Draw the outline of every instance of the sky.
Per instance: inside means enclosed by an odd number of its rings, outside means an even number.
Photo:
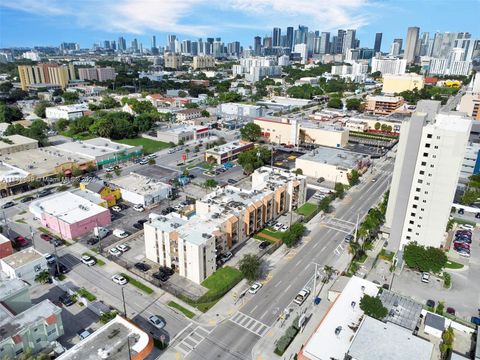
[[[252,45],[254,35],[269,36],[273,27],[281,27],[283,35],[287,26],[297,28],[299,24],[308,26],[309,30],[330,31],[334,32],[338,29],[357,29],[357,37],[361,42],[361,46],[373,47],[375,32],[383,32],[382,50],[387,52],[394,37],[405,38],[408,26],[419,26],[421,31],[433,33],[437,31],[470,32],[474,38],[480,38],[480,0],[269,0],[0,0],[0,48],[10,47],[57,46],[62,42],[78,42],[82,48],[90,48],[93,43],[100,43],[104,40],[117,40],[119,36],[126,37],[128,47],[134,37],[149,49],[152,34],[156,36],[158,46],[165,46],[167,34],[176,34],[181,40],[211,37],[221,37],[224,42],[239,41],[246,47]]]

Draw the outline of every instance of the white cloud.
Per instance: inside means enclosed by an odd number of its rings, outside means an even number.
[[[323,30],[331,30],[339,28],[358,28],[367,24],[369,19],[369,8],[374,0],[100,0],[2,0],[0,6],[46,16],[67,16],[83,27],[93,28],[105,31],[139,34],[155,32],[167,32],[198,36],[213,34],[221,28],[246,29],[265,29],[277,26],[304,24],[312,28]]]

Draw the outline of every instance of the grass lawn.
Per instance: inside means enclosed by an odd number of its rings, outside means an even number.
[[[142,145],[143,147],[144,153],[149,154],[150,154],[169,147],[169,144],[164,142],[138,137],[138,138],[115,140],[117,142],[124,144],[133,146],[137,146]]]
[[[458,218],[455,218],[452,220],[458,224],[466,224],[471,225],[475,227],[476,225],[477,224],[473,221],[470,221]]]
[[[318,206],[314,204],[307,202],[297,209],[297,213],[303,215],[307,217],[309,216],[317,210]]]
[[[153,290],[149,287],[145,285],[141,282],[131,277],[124,273],[119,274],[124,277],[128,282],[139,289],[148,294],[152,294],[153,292]]]
[[[286,232],[282,232],[271,229],[273,228],[268,227],[268,228],[263,229],[259,234],[263,233],[272,237],[276,238],[276,239],[281,241],[282,240],[285,233]]]
[[[96,300],[97,299],[95,295],[94,295],[84,288],[81,288],[77,290],[78,297],[79,296],[86,298],[88,301],[92,302]]]
[[[379,255],[379,258],[392,262],[394,255],[395,255],[394,252],[390,252],[384,249],[382,249]]]
[[[169,301],[171,302],[168,302],[168,306],[169,306],[176,309],[180,311],[187,317],[191,319],[192,318],[196,315],[195,314],[189,310],[185,308],[179,304],[173,301]]]
[[[91,257],[91,258],[95,259],[97,265],[102,266],[106,265],[104,264],[106,263],[102,260],[97,258],[97,257],[90,253],[86,252],[81,255],[86,255]]]
[[[464,265],[460,263],[454,261],[448,260],[445,266],[445,268],[450,269],[460,269],[464,267]]]

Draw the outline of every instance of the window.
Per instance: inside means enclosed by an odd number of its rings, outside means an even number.
[[[426,148],[430,148],[431,144],[428,143],[426,144],[425,145]]]
[[[422,179],[418,179],[417,183],[418,182],[420,184],[424,183],[423,182],[423,180]]]
[[[424,166],[426,165],[426,162],[422,161],[424,162],[421,162],[421,165]]]
[[[436,158],[436,155],[431,156],[434,158]]]
[[[428,157],[429,154],[427,153],[423,153],[423,157]]]
[[[438,149],[438,146],[434,146],[434,149]]]
[[[432,134],[427,134],[427,138],[430,139],[432,138]]]
[[[419,198],[420,197],[416,196],[415,195],[414,200],[419,200]]]
[[[410,222],[409,220],[409,224],[412,224],[413,226],[414,222],[412,219]]]
[[[415,215],[417,214],[412,212],[411,215],[413,217],[417,216]]]
[[[406,236],[407,241],[408,240],[411,240],[411,237],[410,236]]]
[[[412,229],[410,228],[407,229],[408,232],[412,232]]]
[[[416,209],[417,207],[417,205],[415,203],[412,207]]]
[[[38,339],[36,339],[36,343],[38,343],[42,340],[40,338]]]
[[[437,136],[436,139],[439,140],[440,140],[440,136]]]
[[[420,170],[419,174],[422,175],[424,175],[425,172],[422,170]]]
[[[420,192],[422,190],[420,188],[416,188],[416,192]]]

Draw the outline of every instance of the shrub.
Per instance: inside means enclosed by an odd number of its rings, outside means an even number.
[[[370,295],[364,295],[360,302],[360,307],[365,313],[367,315],[380,320],[386,317],[389,311],[383,305],[381,301],[378,297],[368,296]]]
[[[444,287],[446,288],[450,288],[451,284],[451,275],[449,273],[445,272],[443,272],[444,283]]]

